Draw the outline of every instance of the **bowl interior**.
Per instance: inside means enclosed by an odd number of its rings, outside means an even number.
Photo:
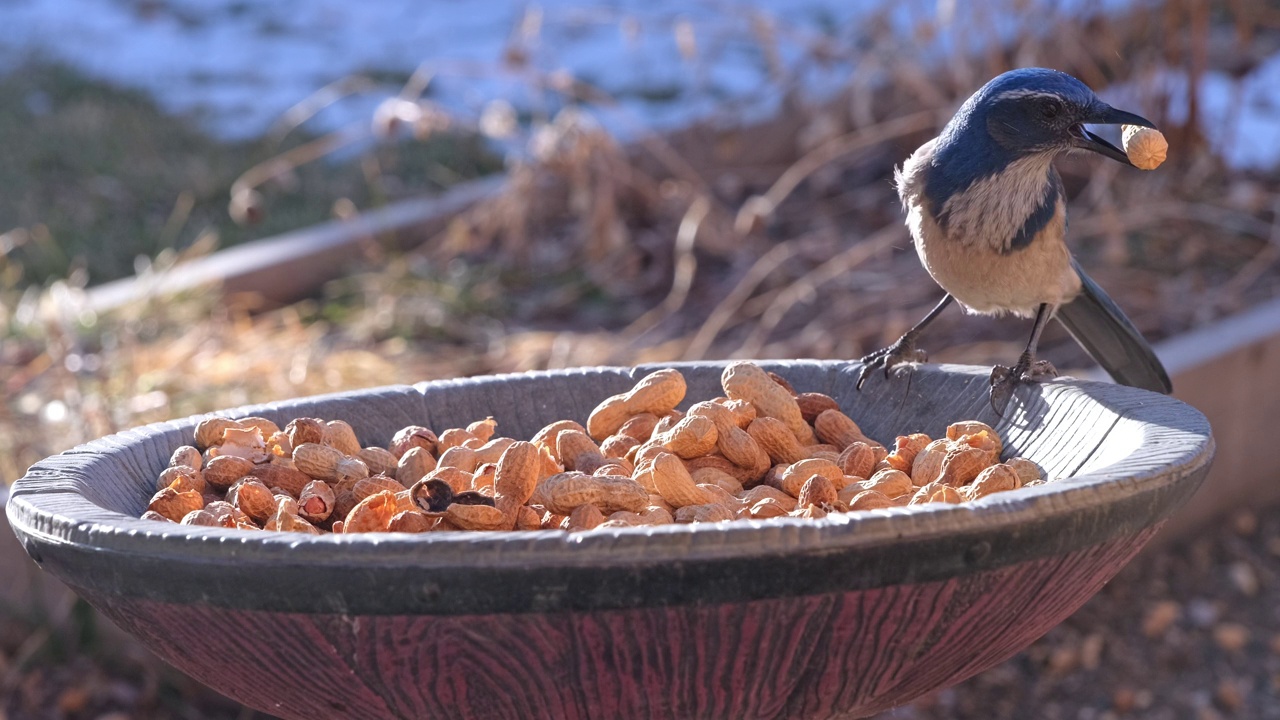
[[[957,505],[934,504],[826,517],[597,530],[585,533],[450,533],[305,536],[174,525],[138,519],[174,447],[191,442],[196,417],[116,434],[41,462],[14,486],[7,513],[30,554],[74,588],[160,600],[311,612],[327,607],[360,613],[511,611],[632,607],[802,595],[941,579],[1079,550],[1160,523],[1196,489],[1212,455],[1212,441],[1203,415],[1173,399],[1129,388],[1064,380],[1022,389],[1003,419],[994,415],[987,402],[987,371],[977,368],[923,366],[906,377],[875,378],[860,392],[854,386],[860,366],[835,362],[763,362],[799,389],[832,395],[870,437],[888,443],[899,433],[924,432],[936,437],[954,420],[977,419],[997,427],[1009,455],[1028,456],[1058,481]],[[601,399],[627,390],[656,367],[598,368],[424,383],[236,409],[224,415],[262,415],[282,424],[298,416],[351,422],[364,444],[384,444],[405,425],[422,424],[439,431],[493,415],[502,434],[525,439],[549,422],[565,418],[583,421]],[[725,362],[680,365],[689,387],[684,406],[722,394],[719,381]]]
[[[1004,457],[1022,456],[1037,462],[1051,479],[1065,478],[1124,462],[1144,441],[1144,422],[1125,422],[1125,405],[1107,397],[1108,385],[1053,383],[1021,394],[1004,417],[996,416],[986,401],[984,377],[970,373],[916,371],[909,380],[873,381],[864,391],[855,390],[849,364],[780,362],[763,364],[785,376],[800,391],[830,394],[870,437],[890,446],[897,435],[918,432],[941,438],[948,423],[975,418],[995,427],[1005,442]],[[283,425],[293,418],[308,416],[349,421],[363,444],[385,446],[397,429],[418,423],[439,432],[492,415],[498,422],[498,434],[526,440],[547,424],[563,418],[583,422],[602,398],[629,390],[640,377],[661,366],[630,368],[599,368],[553,373],[534,373],[401,386],[248,407],[216,413],[230,416],[261,415]],[[130,452],[105,453],[93,459],[91,471],[68,478],[74,490],[99,508],[133,517],[141,514],[154,491],[154,479],[167,465],[172,449],[192,442],[192,431],[202,416],[131,431],[100,441],[98,447],[129,448]],[[680,409],[723,394],[719,380],[724,364],[689,364],[681,367],[689,388]]]

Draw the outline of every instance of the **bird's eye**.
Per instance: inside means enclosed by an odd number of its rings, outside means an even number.
[[[1062,105],[1057,99],[1044,99],[1040,105],[1040,110],[1043,116],[1047,119],[1053,119],[1059,116],[1062,110]]]

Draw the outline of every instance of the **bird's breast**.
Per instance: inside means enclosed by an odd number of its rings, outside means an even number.
[[[921,197],[907,202],[908,224],[921,262],[937,283],[970,311],[983,314],[1011,314],[1031,317],[1041,304],[1059,305],[1074,298],[1080,292],[1080,279],[1072,267],[1070,253],[1065,242],[1065,204],[1059,196],[1046,223],[1020,247],[1005,249],[998,245],[975,238],[956,235],[956,228],[944,228],[925,201]]]

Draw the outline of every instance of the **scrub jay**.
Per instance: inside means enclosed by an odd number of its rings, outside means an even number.
[[[1119,383],[1168,394],[1172,383],[1148,343],[1117,306],[1074,260],[1065,242],[1067,225],[1063,184],[1051,161],[1061,152],[1076,149],[1090,150],[1131,166],[1126,153],[1084,128],[1085,124],[1127,124],[1155,128],[1149,120],[1108,106],[1080,81],[1064,73],[1048,69],[1030,68],[1009,71],[993,79],[969,98],[936,138],[923,144],[894,175],[918,255],[928,273],[947,293],[935,307],[893,345],[863,357],[859,388],[877,366],[888,370],[899,363],[925,360],[915,344],[922,330],[955,299],[971,313],[1035,318],[1026,349],[1012,367],[995,366],[990,377],[990,403],[1002,415],[1016,384],[1052,378],[1058,373],[1049,362],[1035,358],[1040,333],[1050,318],[1055,316],[1090,355]]]

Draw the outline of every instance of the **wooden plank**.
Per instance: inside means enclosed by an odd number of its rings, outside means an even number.
[[[224,294],[252,293],[272,304],[284,304],[307,297],[321,284],[349,271],[351,262],[359,259],[372,238],[384,233],[416,228],[421,236],[441,230],[450,219],[480,201],[493,196],[505,185],[506,176],[497,176],[462,184],[439,196],[408,200],[365,212],[350,220],[338,220],[238,245],[149,276],[125,278],[90,288],[87,292],[87,309],[101,312],[142,300],[158,298],[209,286],[220,287]]]
[[[1247,312],[1159,344],[1157,351],[1171,373],[1176,397],[1201,410],[1211,422],[1217,447],[1216,458],[1207,478],[1197,495],[1167,523],[1155,541],[1156,545],[1190,535],[1214,521],[1241,508],[1259,508],[1280,502],[1279,463],[1270,453],[1276,441],[1271,437],[1280,411],[1280,299],[1257,307]]]

